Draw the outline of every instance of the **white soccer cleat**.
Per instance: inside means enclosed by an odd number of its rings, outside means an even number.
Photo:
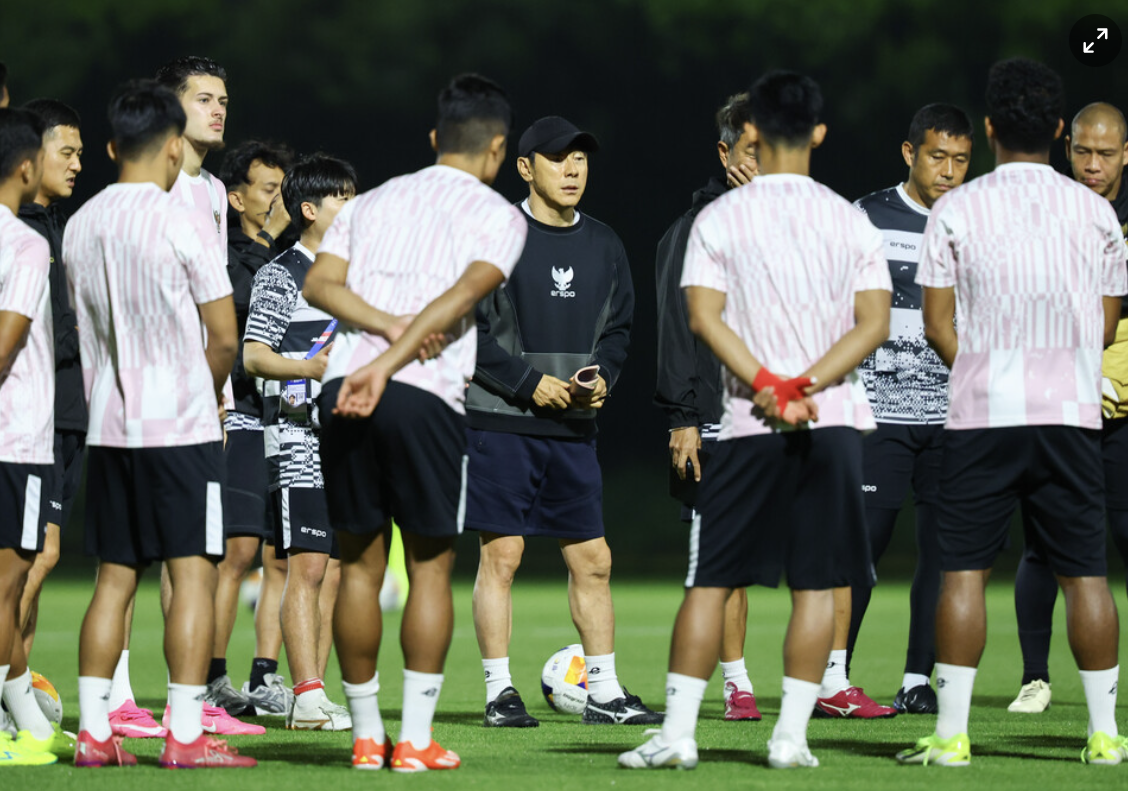
[[[313,701],[302,702],[302,696],[297,696],[287,718],[286,728],[293,730],[308,730],[341,731],[352,730],[352,721],[348,708],[332,703],[322,689]]]
[[[1038,679],[1022,686],[1017,697],[1008,707],[1008,711],[1016,713],[1042,713],[1050,707],[1051,701],[1051,686],[1048,682]]]
[[[819,766],[818,759],[812,755],[806,744],[798,744],[788,739],[778,738],[780,739],[768,739],[768,763],[770,767],[778,769],[803,768],[813,768]]]
[[[656,735],[643,745],[618,755],[618,764],[625,768],[651,768],[670,767],[687,770],[695,768],[698,762],[697,744],[693,738],[685,737],[668,746],[663,742],[660,735]]]

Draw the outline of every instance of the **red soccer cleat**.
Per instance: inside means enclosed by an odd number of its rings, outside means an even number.
[[[383,769],[393,754],[393,746],[390,738],[386,738],[385,743],[379,743],[372,738],[354,739],[352,764],[354,768],[366,770]]]
[[[437,741],[432,740],[429,746],[423,750],[418,750],[408,741],[401,742],[396,745],[392,756],[391,767],[393,771],[406,773],[432,770],[455,769],[460,766],[460,759],[457,754],[441,747]]]
[[[817,699],[813,716],[820,718],[851,718],[864,719],[887,718],[896,716],[897,712],[895,708],[878,704],[864,693],[862,688],[850,686],[830,697]]]
[[[762,716],[757,706],[754,694],[737,689],[736,685],[731,682],[725,682],[725,711],[724,720],[729,721],[760,721]]]
[[[183,744],[176,741],[171,734],[166,738],[164,748],[159,759],[159,765],[163,768],[175,769],[186,768],[227,768],[254,767],[258,762],[253,758],[239,755],[236,749],[228,746],[226,741],[203,735],[190,744]]]
[[[88,732],[84,730],[79,733],[75,749],[75,767],[130,766],[138,765],[136,757],[122,749],[122,736],[114,735],[102,742],[95,741]]]

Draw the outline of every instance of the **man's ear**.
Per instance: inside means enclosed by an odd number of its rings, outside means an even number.
[[[301,202],[301,209],[302,217],[311,223],[315,222],[317,220],[318,210],[315,204],[309,201]]]
[[[439,151],[437,141],[437,133],[436,129],[431,129],[428,135],[431,147],[436,153]]]
[[[1058,139],[1062,136],[1064,129],[1064,119],[1059,118],[1056,130],[1055,129],[1054,140]]]
[[[111,161],[117,164],[119,160],[119,157],[115,141],[111,140],[106,144],[106,149],[107,155]]]
[[[819,147],[825,140],[827,133],[827,125],[820,123],[813,128],[811,140],[811,148],[814,149]]]
[[[728,169],[729,146],[724,141],[719,140],[717,143],[717,150],[718,156],[723,168]]]
[[[529,157],[517,157],[517,169],[520,176],[525,183],[531,183],[533,180],[533,166]]]
[[[912,143],[908,141],[904,141],[902,144],[902,153],[905,164],[911,168],[913,165],[915,157],[915,151]]]
[[[227,193],[228,200],[230,205],[237,213],[242,214],[245,212],[245,205],[242,194],[236,190],[232,190]]]

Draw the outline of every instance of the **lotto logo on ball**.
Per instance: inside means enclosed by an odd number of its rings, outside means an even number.
[[[53,684],[46,677],[32,670],[32,685],[34,697],[45,717],[52,723],[61,723],[63,712],[60,696]]]
[[[587,672],[582,645],[574,644],[558,650],[546,663],[542,675],[542,692],[547,702],[554,710],[572,714],[582,714],[587,702]]]

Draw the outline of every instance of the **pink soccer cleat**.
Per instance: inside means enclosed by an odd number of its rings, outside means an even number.
[[[895,708],[878,704],[864,693],[862,689],[854,686],[850,686],[830,697],[818,699],[812,716],[823,718],[849,718],[864,719],[887,718],[896,716],[897,712]]]
[[[171,735],[166,739],[164,748],[159,759],[159,765],[163,768],[173,769],[192,768],[236,768],[257,766],[257,761],[253,758],[239,755],[238,750],[228,746],[227,742],[204,734],[188,745],[177,742]]]
[[[136,757],[122,749],[122,736],[114,734],[104,742],[99,742],[93,739],[87,731],[81,731],[78,737],[75,749],[75,767],[132,766],[137,764]]]
[[[264,726],[243,722],[231,716],[221,707],[212,706],[205,704],[203,708],[202,723],[204,732],[208,734],[225,735],[261,735],[267,731]],[[169,728],[170,718],[170,709],[166,706],[162,722],[165,728]]]
[[[110,712],[109,719],[112,733],[117,736],[128,738],[164,738],[167,734],[167,730],[156,722],[151,710],[138,707],[133,700],[129,698],[122,705]]]
[[[729,721],[759,721],[763,718],[757,706],[754,694],[740,690],[731,682],[725,682],[725,711],[724,720]]]

